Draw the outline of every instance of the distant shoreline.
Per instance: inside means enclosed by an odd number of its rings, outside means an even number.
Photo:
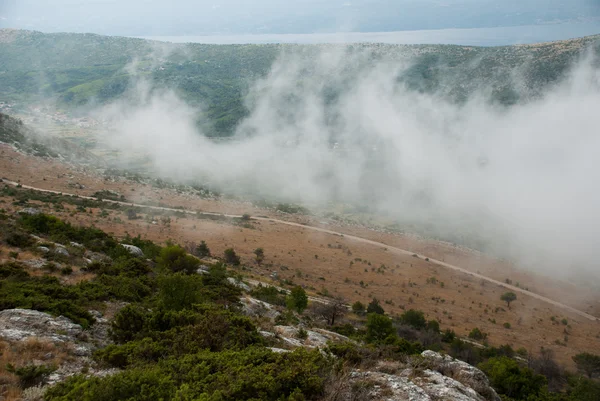
[[[354,32],[332,33],[293,34],[198,35],[194,36],[134,36],[138,38],[177,43],[234,44],[261,44],[284,43],[311,44],[336,43],[366,43],[413,44],[442,44],[476,46],[498,46],[535,43],[569,39],[600,34],[600,22],[588,22],[586,23],[570,23],[484,28],[427,30],[384,32]]]

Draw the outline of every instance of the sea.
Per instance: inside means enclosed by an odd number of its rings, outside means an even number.
[[[599,21],[581,22],[486,28],[425,30],[411,31],[379,32],[349,32],[298,34],[261,34],[227,35],[219,34],[196,36],[141,36],[141,38],[177,43],[234,44],[258,44],[281,43],[309,44],[330,43],[382,43],[405,44],[450,44],[472,46],[499,46],[535,43],[562,40],[592,35],[600,34],[600,20]]]

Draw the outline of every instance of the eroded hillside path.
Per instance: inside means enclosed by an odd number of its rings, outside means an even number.
[[[381,248],[385,248],[389,252],[399,255],[406,255],[428,260],[431,264],[443,267],[499,286],[517,293],[525,295],[560,308],[590,320],[593,321],[600,321],[600,319],[592,315],[554,300],[521,288],[488,277],[442,261],[438,260],[407,250],[399,248],[383,243],[352,235],[350,235],[324,228],[267,217],[252,217],[253,220],[270,222],[290,226],[297,227],[317,232],[339,236],[345,239]],[[200,215],[221,216],[231,218],[241,218],[241,215],[236,215],[212,212],[199,212],[190,210],[148,205],[129,202],[104,199],[39,188],[26,185],[5,179],[2,182],[16,187],[19,185],[23,188],[37,191],[80,198],[85,199],[135,207],[166,211],[180,212],[192,215]]]

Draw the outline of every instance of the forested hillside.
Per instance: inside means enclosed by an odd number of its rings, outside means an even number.
[[[123,94],[132,83],[132,74],[148,79],[156,87],[165,87],[176,90],[191,106],[203,105],[202,120],[211,122],[205,131],[212,136],[231,135],[237,123],[246,113],[244,97],[257,78],[265,76],[279,55],[292,53],[309,60],[324,52],[338,52],[344,45],[294,45],[290,44],[248,45],[173,44],[130,38],[102,36],[91,34],[46,34],[30,31],[0,30],[0,100],[28,103],[48,98],[56,99],[61,107],[73,109],[105,103]],[[536,45],[483,48],[445,45],[418,45],[356,44],[343,48],[349,53],[362,55],[363,65],[348,65],[348,79],[370,67],[375,59],[406,65],[398,73],[398,80],[412,90],[438,92],[453,101],[462,102],[473,92],[485,88],[490,100],[507,105],[525,101],[541,94],[544,88],[560,79],[574,62],[589,48],[599,51],[598,36]],[[339,88],[326,88],[333,98]]]

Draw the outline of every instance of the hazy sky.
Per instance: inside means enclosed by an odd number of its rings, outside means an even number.
[[[0,0],[0,27],[31,29],[49,32],[62,31],[138,36],[267,33],[315,33],[349,31],[367,32],[454,28],[473,28],[541,24],[564,22],[600,20],[600,0],[297,0],[293,1],[277,0],[175,0],[171,1],[125,0]]]

